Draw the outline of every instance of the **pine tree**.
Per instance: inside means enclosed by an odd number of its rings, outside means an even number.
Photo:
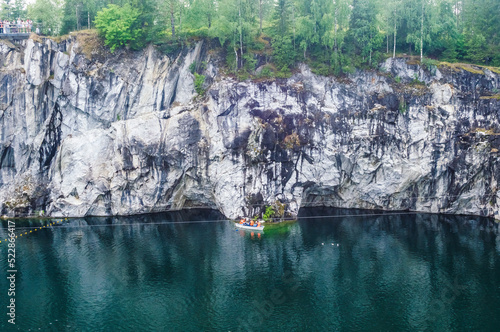
[[[377,26],[376,8],[374,2],[370,0],[354,0],[349,32],[354,43],[356,53],[361,55],[364,58],[368,58],[368,64],[372,64],[372,52],[381,45],[382,37],[379,33]]]

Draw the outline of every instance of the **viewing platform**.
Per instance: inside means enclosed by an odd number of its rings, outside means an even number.
[[[30,35],[33,30],[33,25],[31,20],[19,20],[11,22],[5,21],[0,21],[0,39],[17,40],[28,39]]]
[[[30,35],[30,33],[0,33],[0,39],[8,39],[15,40],[28,39]]]

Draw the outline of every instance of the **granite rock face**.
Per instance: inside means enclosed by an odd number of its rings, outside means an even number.
[[[119,51],[89,58],[79,51],[82,47],[74,37],[58,44],[48,39],[40,43],[30,39],[20,45],[0,44],[0,56],[4,65],[0,73],[0,199],[3,215],[24,215],[43,212],[53,216],[126,215],[198,207],[217,208],[229,218],[260,213],[267,204],[285,203],[285,213],[295,216],[301,206],[324,206],[484,215],[499,218],[499,199],[500,100],[494,97],[500,88],[500,75],[486,69],[441,67],[428,69],[408,64],[405,59],[387,60],[379,72],[361,71],[342,79],[316,76],[305,65],[289,79],[239,82],[220,73],[220,60],[201,43],[168,57],[152,47],[139,52]],[[190,64],[206,62],[203,71],[205,96],[196,95]]]

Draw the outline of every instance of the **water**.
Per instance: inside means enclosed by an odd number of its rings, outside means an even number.
[[[338,215],[367,213],[346,210],[306,209],[297,223],[283,229],[252,234],[247,231],[238,231],[215,212],[197,211],[138,217],[75,219],[48,229],[38,230],[17,239],[16,326],[7,323],[7,279],[0,277],[1,331],[176,331],[299,331],[473,330],[494,331],[500,326],[500,225],[481,218],[420,214],[383,216],[319,217],[334,213]],[[1,229],[0,265],[4,276],[7,269],[6,230]],[[41,221],[18,220],[17,225],[37,226]],[[188,223],[189,220],[208,220],[202,223]]]

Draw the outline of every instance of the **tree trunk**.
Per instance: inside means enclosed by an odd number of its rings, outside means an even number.
[[[369,64],[371,67],[372,52],[372,46],[370,46],[369,60]],[[372,36],[370,32],[370,45],[373,45],[371,44],[372,42]]]
[[[234,50],[236,58],[235,73],[239,72],[238,71],[238,60],[239,62],[238,57],[238,55],[236,47],[235,46]]]
[[[179,12],[179,22],[178,33],[182,31],[182,7],[180,7]]]
[[[294,7],[292,4],[292,14],[293,30],[293,41],[294,53],[296,48],[295,41],[296,37],[295,20],[294,11]]]
[[[421,25],[421,30],[420,47],[420,60],[422,63],[423,57],[423,38],[424,20],[424,0],[422,0],[422,8]]]
[[[337,35],[337,23],[338,13],[338,9],[336,5],[336,1],[334,0],[335,9],[334,12],[334,51],[336,55],[337,56],[338,56],[338,52]],[[338,58],[338,57],[335,58],[339,59]]]
[[[262,32],[262,23],[263,19],[262,10],[262,0],[259,0],[259,30],[262,35],[263,30]]]
[[[240,27],[239,28],[240,46],[240,51],[241,59],[243,59],[243,51],[242,34],[242,27],[241,10],[241,0],[240,0],[239,5],[239,23]]]
[[[393,51],[393,58],[395,58],[396,44],[396,36],[397,32],[396,19],[394,22],[394,36]]]
[[[90,17],[90,13],[88,10],[88,29],[91,29]]]
[[[175,38],[175,26],[174,9],[174,0],[170,0],[170,18],[171,24],[172,38]]]
[[[76,8],[76,16],[77,30],[80,30],[80,23],[78,9],[79,5],[77,3]]]

